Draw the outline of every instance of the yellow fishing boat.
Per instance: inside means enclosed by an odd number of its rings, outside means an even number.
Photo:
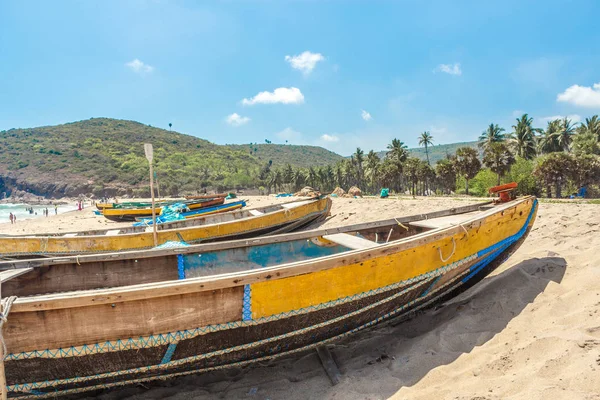
[[[329,198],[323,197],[246,210],[241,210],[172,222],[157,225],[158,246],[168,242],[197,243],[257,236],[272,233],[290,232],[325,217],[329,212],[332,203]],[[152,248],[154,244],[152,227],[143,226],[93,231],[68,233],[56,235],[16,236],[0,236],[0,257],[21,257],[31,255],[46,256],[50,255],[90,253]]]
[[[499,204],[483,204],[376,222],[245,240],[163,249],[0,263],[3,279],[4,310],[8,310],[3,334],[8,352],[4,359],[9,396],[20,399],[54,397],[60,394],[71,394],[246,365],[315,348],[392,318],[403,318],[454,296],[480,281],[521,245],[533,225],[537,210],[537,200],[532,196]]]

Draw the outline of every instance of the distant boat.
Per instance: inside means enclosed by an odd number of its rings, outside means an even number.
[[[246,206],[246,203],[243,199],[242,201],[238,201],[215,206],[211,207],[207,207],[187,212],[179,213],[182,218],[180,219],[189,219],[219,213],[231,211],[242,208]],[[137,222],[132,225],[134,226],[147,226],[152,225],[152,218],[136,218]],[[170,219],[168,215],[158,215],[156,218],[158,224],[176,221],[175,219]]]
[[[106,208],[102,210],[102,212],[105,218],[118,222],[123,221],[133,221],[137,218],[144,217],[148,217],[152,215],[152,208],[151,207],[129,208],[122,207],[118,208]],[[192,210],[218,205],[224,203],[224,198],[220,197],[215,198],[211,198],[191,200],[185,202],[188,207]],[[156,215],[160,214],[162,207],[155,207],[155,211]]]
[[[185,197],[186,200],[193,200],[207,198],[222,197],[224,198],[228,196],[230,194],[226,193],[222,193],[220,194],[214,194],[210,195],[206,194],[202,195],[186,196]]]
[[[8,352],[4,360],[9,396],[17,398],[77,394],[83,392],[247,365],[315,348],[392,318],[401,319],[453,297],[483,279],[520,246],[532,228],[537,210],[537,200],[532,196],[496,205],[473,205],[425,214],[335,228],[219,243],[108,254],[87,255],[0,263],[3,296],[14,302],[4,325],[4,339]],[[323,204],[321,199],[310,204]]]
[[[331,200],[326,197],[297,201],[245,210],[239,210],[160,224],[156,226],[159,245],[173,241],[191,244],[253,237],[262,235],[288,232],[298,229],[325,217],[330,212]],[[148,226],[136,227],[129,227],[68,233],[13,236],[0,235],[0,257],[18,257],[107,252],[140,249],[148,249],[153,247],[153,228]]]

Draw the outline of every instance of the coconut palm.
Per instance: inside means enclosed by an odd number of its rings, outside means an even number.
[[[456,150],[456,158],[454,162],[457,173],[465,178],[466,184],[466,194],[469,195],[469,180],[475,177],[481,168],[481,163],[478,157],[478,153],[476,149],[469,147],[461,147]]]
[[[586,118],[585,123],[582,123],[581,126],[585,131],[591,133],[596,136],[598,141],[600,141],[600,120],[598,116],[599,115],[595,115],[590,118]]]
[[[506,144],[501,142],[497,142],[492,144],[484,151],[483,163],[493,172],[497,174],[497,185],[500,185],[501,177],[509,171],[511,166],[515,163],[515,159],[513,155]]]
[[[537,152],[536,145],[536,138],[535,133],[541,130],[532,127],[533,118],[529,118],[528,114],[524,114],[519,118],[517,118],[517,124],[512,126],[513,132],[509,135],[510,141],[517,155],[525,159],[529,160],[534,158]]]
[[[364,175],[363,167],[364,157],[364,151],[359,147],[358,147],[353,155],[353,160],[356,167],[356,169],[357,183],[359,187],[363,184],[362,183]]]
[[[575,133],[576,128],[572,121],[566,117],[561,121],[561,126],[559,131],[556,135],[556,139],[559,146],[562,150],[566,152],[570,152],[571,145],[573,140],[573,136]]]
[[[374,192],[376,189],[377,181],[379,174],[380,167],[381,161],[378,155],[372,150],[367,154],[366,163],[366,174],[369,180],[370,187]]]
[[[548,121],[546,129],[541,132],[542,134],[538,141],[538,153],[548,154],[554,152],[561,151],[561,149],[557,139],[558,134],[561,128],[561,121],[557,119],[557,120]]]
[[[428,147],[429,145],[433,145],[433,136],[427,131],[425,131],[420,135],[419,140],[419,145],[425,147],[425,149],[427,160],[427,162],[430,166],[430,163],[428,151]]]
[[[480,141],[479,146],[485,150],[488,147],[493,143],[497,142],[501,142],[505,140],[505,136],[503,133],[505,129],[498,126],[500,125],[491,123],[485,131],[480,135],[479,140]]]
[[[442,187],[447,194],[450,194],[451,191],[455,190],[456,182],[456,171],[454,163],[454,160],[446,159],[442,159],[437,162],[435,169],[436,175],[438,182]]]
[[[408,156],[407,146],[403,142],[398,139],[393,139],[391,143],[387,147],[388,151],[386,157],[390,159],[400,165],[405,162]]]

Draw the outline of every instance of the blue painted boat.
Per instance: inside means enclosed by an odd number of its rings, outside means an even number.
[[[182,213],[175,213],[162,215],[162,214],[156,217],[157,224],[187,219],[196,218],[201,216],[205,216],[213,214],[227,212],[242,208],[246,206],[245,200],[242,200],[215,206],[203,208]],[[151,226],[153,223],[151,218],[141,218],[132,226]]]

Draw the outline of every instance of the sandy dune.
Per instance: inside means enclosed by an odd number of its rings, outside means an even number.
[[[600,399],[600,205],[565,203],[541,203],[535,226],[525,243],[495,274],[443,306],[426,312],[407,322],[385,324],[335,344],[331,348],[343,374],[342,383],[331,387],[314,351],[243,370],[231,370],[98,394],[100,399],[247,399],[421,399],[493,400],[498,399]],[[437,199],[396,200],[358,199],[335,199],[331,217],[325,224],[331,226],[392,217],[469,204],[467,200]],[[50,217],[34,230],[65,229],[83,224],[100,227],[104,224],[85,211],[79,215]],[[263,197],[251,199],[251,206],[262,205],[274,200]],[[8,233],[6,224],[1,224],[0,232]],[[24,224],[19,229],[34,229]]]

